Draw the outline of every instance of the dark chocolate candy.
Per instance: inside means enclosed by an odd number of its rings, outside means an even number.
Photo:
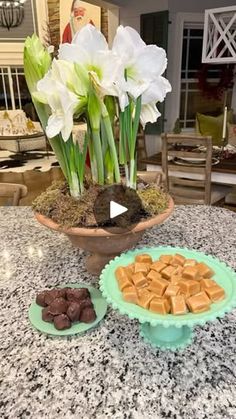
[[[67,315],[65,314],[61,314],[54,317],[54,324],[55,328],[59,330],[63,330],[67,329],[71,327],[71,322]]]
[[[90,297],[83,299],[80,304],[81,304],[81,309],[88,308],[93,308],[93,304]]]
[[[42,311],[42,320],[46,322],[53,322],[54,317],[53,314],[51,314],[48,307],[45,307]]]
[[[58,292],[58,297],[62,297],[62,298],[66,299],[66,292],[67,292],[66,288],[62,288],[57,290]]]
[[[82,310],[80,317],[80,321],[85,323],[89,323],[93,322],[96,318],[96,314],[93,308],[87,307]]]
[[[44,307],[48,306],[47,305],[45,301],[45,298],[47,291],[44,291],[40,293],[36,296],[36,303],[41,306]]]
[[[57,315],[68,312],[67,311],[68,305],[68,303],[64,298],[60,297],[55,299],[54,299],[51,304],[50,304],[48,308],[49,308],[50,313],[54,315],[54,316]]]
[[[90,294],[88,290],[89,289],[83,288],[73,288],[68,290],[67,291],[67,300],[70,301],[75,301],[75,302],[83,300],[91,295]]]
[[[81,311],[81,307],[80,303],[76,302],[70,302],[69,306],[66,313],[72,322],[79,321],[79,319]]]
[[[45,298],[45,302],[48,306],[49,305],[51,304],[54,299],[55,301],[55,299],[60,297],[60,291],[57,289],[52,289],[47,291],[46,292]]]

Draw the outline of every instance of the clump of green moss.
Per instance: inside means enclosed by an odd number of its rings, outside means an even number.
[[[142,202],[144,208],[147,213],[152,216],[157,215],[163,212],[167,209],[169,200],[167,194],[160,188],[153,184],[154,185],[149,185],[144,188],[136,190]]]

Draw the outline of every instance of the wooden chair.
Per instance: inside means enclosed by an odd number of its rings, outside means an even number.
[[[26,196],[28,191],[26,186],[21,184],[5,183],[0,183],[0,198],[6,198],[6,200],[4,200],[4,204],[8,206],[18,206],[21,199],[22,198]]]
[[[195,135],[169,134],[162,134],[162,168],[164,175],[164,179],[165,187],[173,198],[176,204],[199,204],[214,205],[223,202],[226,195],[229,191],[228,187],[211,184],[212,149],[212,141],[211,137],[204,137]],[[202,164],[198,165],[191,163],[191,159],[197,159],[203,158]],[[199,146],[204,146],[206,150],[200,152],[197,148]],[[174,159],[180,159],[182,158],[187,160],[179,160],[177,165],[174,163]]]

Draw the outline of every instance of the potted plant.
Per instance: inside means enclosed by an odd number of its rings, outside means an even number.
[[[154,45],[146,45],[135,30],[129,27],[119,26],[111,49],[109,50],[105,37],[90,23],[76,34],[71,44],[62,44],[59,49],[58,58],[53,60],[48,49],[44,48],[38,37],[34,35],[26,40],[24,51],[24,66],[26,80],[39,118],[57,158],[68,186],[53,187],[38,199],[34,205],[37,220],[52,229],[62,231],[69,236],[73,244],[93,253],[87,265],[90,272],[98,272],[110,258],[137,243],[145,229],[164,221],[173,210],[173,201],[161,191],[153,187],[147,194],[160,198],[162,203],[159,208],[150,213],[148,219],[141,220],[133,230],[121,236],[110,233],[99,227],[89,228],[78,221],[77,211],[83,207],[82,202],[92,200],[90,190],[95,187],[102,188],[108,185],[124,182],[127,188],[137,189],[136,140],[140,122],[144,127],[147,122],[155,122],[160,115],[156,107],[156,102],[162,102],[171,88],[169,82],[162,75],[167,65],[166,52]],[[67,205],[71,204],[76,214],[74,224],[60,222],[60,218],[56,218],[51,210],[56,200],[60,200],[60,194],[66,196],[67,202],[61,212],[68,215],[69,210]],[[82,146],[76,142],[72,134],[74,120],[80,118],[87,122],[87,132]],[[92,179],[88,182],[85,171],[87,152],[89,156]],[[119,143],[118,148],[114,137],[115,125],[119,127]],[[120,165],[124,166],[125,178],[121,180]],[[156,189],[156,196],[152,189]]]

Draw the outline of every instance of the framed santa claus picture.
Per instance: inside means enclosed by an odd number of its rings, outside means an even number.
[[[77,0],[60,0],[60,23],[61,43],[71,43],[73,37],[77,31],[87,24],[90,23],[97,27],[99,29],[101,29],[101,8],[92,4],[83,1]]]

